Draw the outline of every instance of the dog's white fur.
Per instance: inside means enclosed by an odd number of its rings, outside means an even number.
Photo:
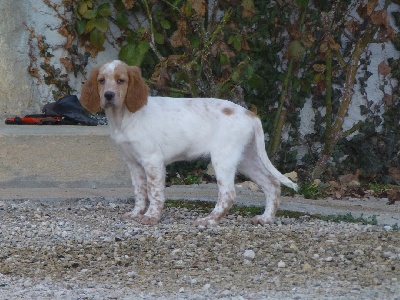
[[[94,113],[104,108],[109,124],[111,138],[119,148],[130,170],[135,198],[135,207],[132,211],[123,215],[122,219],[134,219],[143,224],[155,224],[160,221],[164,204],[165,168],[171,162],[210,156],[216,174],[219,192],[215,208],[209,215],[196,221],[195,225],[205,226],[215,224],[227,214],[233,203],[235,196],[234,178],[237,171],[247,176],[262,188],[266,198],[265,212],[253,219],[253,223],[262,225],[272,223],[279,204],[280,183],[296,190],[297,185],[281,174],[271,163],[265,150],[264,135],[260,120],[254,113],[229,101],[209,98],[186,98],[148,97],[148,88],[141,76],[140,70],[136,67],[131,67],[120,61],[113,61],[93,69],[87,81],[82,87],[81,104]]]

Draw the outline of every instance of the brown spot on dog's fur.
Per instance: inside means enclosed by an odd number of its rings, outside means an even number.
[[[234,110],[232,108],[226,107],[224,108],[223,108],[222,112],[226,115],[230,115],[234,114]]]

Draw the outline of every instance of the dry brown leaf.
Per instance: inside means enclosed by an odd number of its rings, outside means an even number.
[[[357,9],[357,12],[361,18],[366,18],[366,17],[371,15],[371,14],[374,10],[378,2],[378,0],[371,0],[366,3],[362,2]]]
[[[244,18],[249,18],[253,17],[255,13],[255,9],[254,0],[243,0],[242,5],[243,9],[242,10],[242,14]]]
[[[85,44],[85,52],[89,52],[90,53],[92,58],[97,56],[99,52],[99,50],[98,50],[90,45],[91,44]]]
[[[197,15],[201,16],[199,17],[204,17],[206,12],[206,5],[205,0],[189,0],[189,1],[191,4]]]
[[[370,17],[371,19],[371,23],[375,25],[382,25],[387,28],[387,27],[391,26],[389,24],[389,19],[386,11],[382,10],[374,12],[373,12]]]
[[[359,26],[359,22],[358,24],[355,20],[352,19],[348,21],[343,25],[352,33],[355,33],[357,30]]]
[[[322,73],[323,72],[326,70],[326,65],[322,64],[314,64],[313,67],[314,71]]]
[[[359,169],[357,169],[354,174],[348,173],[350,174],[346,174],[339,176],[339,180],[341,184],[345,184],[346,185],[351,182],[358,181],[358,179],[361,173],[361,170]]]
[[[67,36],[67,40],[64,46],[65,49],[70,49],[72,47],[74,39],[74,35],[72,34],[71,34]]]
[[[329,39],[329,43],[330,49],[331,49],[335,51],[338,51],[340,48],[340,44],[337,43],[331,35]]]
[[[378,66],[378,73],[381,75],[385,76],[391,73],[391,68],[386,62],[382,61]]]
[[[241,49],[245,51],[250,51],[250,47],[248,43],[245,39],[242,39],[241,44]]]
[[[388,174],[392,179],[396,181],[400,180],[400,169],[395,167],[390,167],[388,170]]]
[[[73,67],[71,61],[72,60],[68,57],[62,57],[64,58],[60,58],[60,59],[61,64],[63,64],[67,72],[69,72],[73,71]]]
[[[385,93],[383,98],[383,102],[384,102],[386,108],[389,108],[393,106],[393,96]]]
[[[370,16],[374,10],[378,3],[378,0],[370,0],[366,5],[366,12],[368,16]]]
[[[321,49],[319,49],[321,53],[326,53],[326,52],[328,49],[328,43],[325,41],[321,43],[320,48]]]
[[[65,37],[66,37],[70,34],[66,27],[64,26],[62,26],[59,30],[58,28],[58,33]]]
[[[133,8],[134,4],[135,4],[135,0],[122,0],[123,3],[126,9],[130,9]]]
[[[39,79],[40,79],[39,71],[38,68],[34,67],[30,67],[28,70],[28,71],[30,75]]]
[[[170,39],[171,45],[176,48],[185,45],[187,45],[188,42],[187,39],[184,34],[187,29],[187,24],[185,20],[180,19],[179,21],[178,19],[178,28],[172,35]]]
[[[315,42],[315,38],[311,35],[313,34],[308,34],[306,35],[302,35],[300,38],[302,44],[306,47],[311,47],[314,42]]]
[[[172,35],[170,39],[170,40],[172,47],[177,48],[182,46],[183,44],[182,40],[183,36],[182,31],[178,30],[176,30]]]
[[[227,43],[221,42],[219,45],[219,50],[220,48],[221,53],[229,58],[233,58],[235,55],[236,54],[232,51],[230,49],[226,44]]]

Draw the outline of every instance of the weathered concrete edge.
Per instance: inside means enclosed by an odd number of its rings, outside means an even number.
[[[361,216],[368,218],[375,216],[379,225],[400,225],[400,205],[394,206],[387,206],[384,200],[370,199],[352,199],[347,201],[322,199],[318,200],[310,200],[300,196],[294,197],[282,197],[279,210],[298,212],[310,215],[321,215],[325,216],[334,215],[345,215],[349,213],[356,218]],[[25,202],[40,203],[45,203],[48,205],[58,205],[66,201],[78,205],[82,199],[87,199],[91,201],[107,201],[117,203],[121,201],[133,201],[132,188],[22,188],[2,188],[0,191],[0,208],[2,203],[14,203],[16,204]],[[167,199],[175,200],[198,201],[216,201],[217,191],[215,184],[205,184],[203,185],[181,186],[174,186],[166,188],[165,193]],[[265,203],[263,193],[241,188],[237,188],[237,196],[235,200],[235,204],[243,206],[252,206],[263,207]]]

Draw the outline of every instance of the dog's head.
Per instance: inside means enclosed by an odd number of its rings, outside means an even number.
[[[91,112],[97,112],[102,109],[113,108],[119,109],[125,105],[129,111],[133,112],[137,111],[147,104],[147,99],[149,94],[149,90],[141,75],[141,70],[137,67],[131,67],[118,60],[93,68],[88,79],[82,87],[81,98],[80,100],[82,105]]]

